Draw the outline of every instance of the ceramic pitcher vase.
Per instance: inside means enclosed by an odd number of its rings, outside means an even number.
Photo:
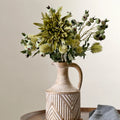
[[[68,64],[64,62],[55,62],[57,63],[53,63],[57,68],[57,78],[55,83],[51,88],[46,91],[46,119],[49,120],[80,120],[80,90],[82,83],[82,73],[81,69],[77,64],[73,63]],[[68,73],[68,69],[69,67],[73,67],[76,68],[79,74],[79,81],[78,88],[75,88],[71,83],[69,79]]]

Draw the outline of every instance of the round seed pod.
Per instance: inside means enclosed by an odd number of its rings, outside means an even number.
[[[101,24],[104,25],[107,23],[105,21],[101,21]]]
[[[98,31],[97,30],[96,35],[100,35],[100,31]]]
[[[105,25],[105,28],[108,28],[108,25]]]
[[[94,22],[94,18],[90,18],[89,20],[92,24]]]
[[[71,19],[71,22],[74,26],[77,22],[74,18],[72,21]]]
[[[85,14],[88,14],[90,12],[87,10],[85,10]]]
[[[85,17],[84,15],[82,18],[83,21],[86,21],[87,19],[86,15]]]
[[[99,40],[99,35],[94,34],[93,37],[95,40]]]
[[[85,25],[90,26],[91,24],[91,22],[89,21],[85,23],[87,24]]]
[[[89,17],[89,14],[85,14],[86,17]]]
[[[45,8],[50,9],[50,6],[49,5]]]
[[[83,22],[78,22],[77,24],[78,26],[82,26],[83,24]]]
[[[99,38],[99,40],[104,40],[105,39],[105,35],[101,35]]]
[[[98,24],[99,24],[101,20],[98,18],[96,20],[97,25]]]
[[[102,30],[104,28],[100,25],[98,25],[97,28],[98,30]]]
[[[106,32],[104,30],[100,30],[100,34],[104,34]]]

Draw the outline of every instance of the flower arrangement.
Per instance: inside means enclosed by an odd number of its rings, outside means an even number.
[[[56,62],[65,62],[69,63],[78,56],[85,58],[87,50],[93,53],[96,53],[102,51],[102,47],[100,44],[101,41],[105,39],[105,31],[108,27],[107,23],[108,21],[107,19],[103,20],[100,19],[95,17],[89,17],[89,11],[85,10],[85,12],[83,16],[81,21],[78,21],[74,19],[69,20],[72,16],[71,12],[67,12],[67,15],[62,17],[61,14],[62,7],[60,7],[57,11],[49,6],[46,8],[48,9],[48,13],[42,14],[42,23],[34,23],[34,25],[38,26],[40,30],[39,34],[33,35],[28,35],[22,32],[23,38],[20,43],[25,46],[23,51],[20,51],[28,57],[32,55],[34,56],[39,53],[42,57],[43,56],[49,55],[52,60]],[[90,39],[94,39],[90,41]]]

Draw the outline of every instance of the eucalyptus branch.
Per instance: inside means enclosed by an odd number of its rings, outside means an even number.
[[[85,35],[92,30],[96,28],[96,25],[95,27],[91,27],[89,30],[85,31],[81,37],[81,38]]]
[[[92,53],[96,53],[101,51],[102,49],[102,47],[99,42],[105,39],[106,38],[105,31],[108,27],[107,22],[110,21],[106,19],[104,20],[99,19],[101,18],[89,17],[89,11],[87,10],[85,10],[84,14],[81,20],[83,21],[78,21],[75,19],[70,20],[67,18],[71,17],[71,13],[70,12],[65,16],[61,17],[61,6],[57,11],[49,6],[47,7],[48,11],[47,13],[42,13],[42,24],[40,23],[33,23],[38,26],[40,31],[38,34],[32,35],[28,35],[24,33],[22,33],[23,37],[22,41],[21,39],[21,44],[24,45],[24,50],[20,52],[26,55],[27,58],[33,54],[33,56],[39,54],[43,57],[47,55],[50,55],[50,57],[53,61],[58,62],[65,62],[69,63],[73,60],[78,56],[85,58],[86,54],[86,51],[90,51]],[[90,43],[91,38],[93,38],[93,39],[98,41]]]
[[[84,29],[86,25],[85,25],[80,29],[79,34],[80,35],[82,30]]]
[[[96,27],[94,27],[96,23],[94,21],[94,23],[90,29],[84,32],[82,36],[81,37],[81,38],[91,30],[95,28]]]
[[[84,38],[80,41],[85,41],[87,39],[93,34],[96,32],[90,32],[92,33],[88,33],[90,34],[88,35]]]

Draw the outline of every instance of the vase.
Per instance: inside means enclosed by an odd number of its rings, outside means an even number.
[[[57,67],[57,78],[55,84],[50,88],[46,90],[46,119],[49,120],[80,120],[80,90],[82,83],[82,73],[81,69],[77,64],[73,63],[68,64],[65,62],[54,62],[56,63],[52,63]],[[79,79],[78,88],[75,88],[71,83],[69,79],[68,73],[68,69],[69,67],[73,67],[76,68],[79,74]]]

